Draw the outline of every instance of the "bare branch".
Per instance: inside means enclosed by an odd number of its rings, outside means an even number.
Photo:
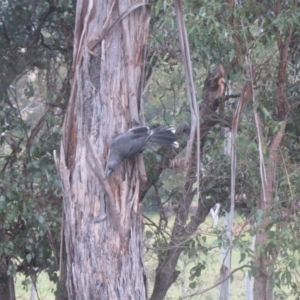
[[[111,189],[109,184],[108,183],[105,179],[105,173],[102,165],[98,157],[97,157],[95,148],[92,143],[89,137],[87,137],[87,142],[88,148],[92,156],[91,158],[88,154],[87,156],[87,161],[91,169],[102,187],[108,198],[109,203],[109,207],[111,211],[112,216],[114,225],[118,226],[119,222],[119,217],[120,213],[119,208],[116,201],[115,200]]]
[[[248,265],[242,265],[242,266],[235,269],[226,277],[221,281],[218,282],[212,286],[203,290],[199,292],[194,293],[186,296],[183,296],[183,299],[186,299],[195,296],[203,294],[216,287],[227,280],[228,279],[235,273],[240,270],[246,268],[252,268],[252,266]]]

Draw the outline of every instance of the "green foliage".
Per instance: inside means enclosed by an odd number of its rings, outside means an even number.
[[[61,188],[53,157],[53,150],[59,151],[62,119],[69,92],[68,86],[71,52],[73,41],[74,1],[58,1],[55,6],[51,1],[13,0],[11,1],[2,1],[0,5],[0,62],[1,66],[0,79],[0,166],[1,170],[0,179],[0,260],[1,272],[6,269],[8,275],[15,276],[16,272],[21,272],[26,276],[34,277],[37,273],[46,270],[52,280],[58,280],[55,272],[58,268],[60,239],[61,211],[62,205]],[[5,272],[0,274],[0,282],[5,276]]]
[[[191,281],[195,279],[196,277],[200,277],[201,276],[201,272],[206,268],[206,262],[204,261],[200,262],[198,262],[197,265],[190,270],[190,278],[189,278]],[[190,285],[191,288],[195,288],[196,286],[195,287],[195,282],[191,282]]]
[[[22,270],[28,275],[32,272],[29,268],[37,267],[39,271],[49,267],[49,263],[54,263],[54,255],[58,256],[59,242],[60,238],[59,231],[61,216],[61,199],[59,181],[52,155],[54,149],[57,149],[59,137],[46,130],[41,136],[40,140],[36,143],[34,154],[28,156],[27,153],[21,153],[14,164],[6,167],[5,172],[1,174],[0,186],[1,196],[0,214],[2,222],[1,229],[4,234],[1,240],[1,247],[3,251],[18,267],[22,266]]]
[[[34,266],[38,271],[47,270],[52,280],[56,280],[61,214],[61,189],[53,158],[53,150],[59,151],[60,141],[60,130],[69,92],[68,85],[73,39],[74,1],[59,0],[54,7],[51,1],[11,0],[1,2],[0,41],[0,169],[0,262],[9,262],[5,267],[9,276],[21,271],[27,275],[32,275]],[[300,10],[293,7],[293,1],[284,1],[280,15],[275,15],[272,1],[240,1],[233,10],[228,1],[206,0],[189,0],[184,2],[184,15],[189,39],[198,103],[202,101],[202,90],[206,74],[213,66],[221,63],[225,68],[231,92],[239,94],[244,83],[247,79],[244,57],[246,50],[250,50],[254,73],[255,104],[248,101],[242,114],[236,143],[237,159],[236,210],[246,219],[247,229],[234,239],[234,250],[240,252],[239,263],[243,263],[253,256],[249,239],[255,234],[256,228],[266,216],[257,205],[261,190],[257,135],[253,120],[253,111],[257,111],[262,121],[263,139],[268,146],[275,134],[283,127],[277,116],[277,76],[279,59],[276,32],[284,38],[292,24],[295,28],[290,45],[285,90],[290,109],[285,135],[278,156],[272,210],[267,215],[272,221],[267,229],[268,242],[259,250],[263,253],[274,255],[273,248],[280,249],[272,282],[277,299],[286,299],[281,289],[285,286],[290,287],[292,295],[299,298],[297,275],[299,267],[299,225],[297,197],[300,193],[299,170],[300,154],[299,137],[300,133],[299,88],[300,37],[299,32]],[[190,118],[175,15],[172,0],[160,0],[152,5],[151,31],[146,79],[152,78],[149,90],[144,94],[145,120],[148,124],[158,122],[176,127],[183,122],[188,123]],[[145,237],[160,260],[166,259],[171,232],[168,216],[177,209],[187,174],[181,169],[165,170],[157,183],[152,165],[161,163],[161,156],[149,151],[144,156],[150,182],[156,182],[157,190],[151,189],[146,197],[159,196],[162,203],[170,204],[168,211],[161,212],[157,227],[146,230]],[[226,139],[223,128],[218,124],[207,135],[201,152],[201,191],[208,201],[224,203],[222,209],[228,210],[228,203],[230,192],[230,157],[224,154],[224,143]],[[228,243],[223,229],[215,229],[212,234],[217,234],[213,241],[206,242],[206,236],[194,236],[190,239],[181,241],[183,256],[196,261],[190,272],[190,288],[195,289],[207,265],[206,260],[213,248]],[[224,115],[233,116],[238,100],[230,98],[223,107]]]
[[[270,218],[271,222],[267,230],[268,242],[257,251],[274,257],[274,247],[280,251],[273,278],[274,296],[284,299],[282,287],[290,288],[291,294],[299,298],[296,275],[299,268],[297,261],[299,248],[297,235],[299,228],[297,196],[300,192],[299,171],[300,152],[299,145],[299,84],[300,38],[299,31],[300,9],[293,6],[295,1],[279,1],[282,9],[278,15],[274,12],[274,3],[270,1],[240,1],[233,9],[227,1],[196,1],[190,0],[184,2],[184,16],[188,34],[198,101],[201,102],[203,83],[208,70],[214,65],[221,63],[226,69],[227,81],[230,85],[230,94],[240,94],[243,84],[249,79],[244,58],[247,50],[251,54],[255,99],[254,104],[248,99],[241,116],[236,143],[237,152],[236,209],[245,219],[245,231],[234,238],[234,249],[240,252],[239,259],[241,265],[254,256],[250,240],[265,217]],[[176,18],[171,1],[157,1],[152,10],[153,15],[151,26],[149,70],[155,70],[150,88],[145,100],[145,112],[146,120],[157,121],[175,126],[184,122],[189,123],[190,113],[186,97],[185,82],[176,25]],[[265,146],[262,150],[266,160],[268,146],[272,141],[273,135],[283,128],[283,122],[278,119],[278,92],[277,87],[279,58],[277,33],[279,32],[284,42],[292,24],[294,28],[288,56],[287,75],[285,79],[285,92],[291,109],[288,116],[288,122],[276,165],[276,176],[272,202],[272,210],[266,213],[258,206],[261,192],[261,180],[257,133],[253,120],[253,111],[257,112],[260,118]],[[218,124],[206,136],[201,155],[201,191],[207,200],[225,203],[222,208],[228,210],[228,203],[230,192],[230,157],[224,154],[224,143],[226,139],[223,129]],[[175,169],[163,173],[157,185],[162,202],[166,201],[175,205],[175,213],[182,188],[186,181],[184,171]],[[206,254],[194,242],[183,243],[183,255],[195,258],[195,276],[201,275],[203,258]],[[229,99],[225,104],[222,113],[233,117],[238,99]],[[223,230],[215,230],[218,236],[213,245],[218,247],[224,243]],[[156,159],[147,159],[147,168],[151,177],[152,164]],[[191,289],[198,287],[195,280],[191,277]],[[160,258],[166,243],[154,245],[161,247]],[[154,192],[150,190],[149,195]],[[255,270],[249,272],[254,274]]]

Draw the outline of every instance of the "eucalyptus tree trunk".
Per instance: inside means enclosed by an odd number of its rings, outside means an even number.
[[[231,269],[232,244],[233,234],[233,229],[230,221],[232,217],[233,220],[234,214],[234,208],[229,211],[229,212],[225,211],[223,218],[223,228],[225,231],[225,238],[223,241],[221,248],[221,258],[220,281],[221,281],[220,288],[220,300],[230,300],[230,278],[226,279],[230,275]],[[225,135],[224,154],[230,156],[232,151],[231,146],[232,148],[232,132],[227,128],[224,129]],[[228,90],[228,94],[231,94],[231,91]],[[230,90],[230,85],[228,89]]]
[[[225,230],[225,240],[223,240],[223,243],[221,249],[221,262],[220,281],[222,282],[220,285],[220,300],[229,300],[230,298],[230,279],[229,277],[226,281],[225,279],[230,275],[231,267],[231,247],[230,243],[232,232],[229,231],[230,227],[230,214],[229,212],[225,212],[225,214],[223,218],[223,227]]]
[[[263,213],[261,221],[258,225],[255,243],[256,256],[255,263],[257,270],[254,279],[253,295],[255,300],[273,300],[273,293],[270,284],[273,274],[274,268],[280,249],[279,245],[273,249],[267,249],[268,231],[268,227],[271,222],[271,218],[269,214],[272,209],[274,201],[273,199],[276,186],[276,174],[278,155],[284,134],[288,116],[290,110],[286,90],[287,68],[289,61],[289,47],[294,29],[292,25],[287,29],[284,35],[279,29],[276,29],[276,36],[278,51],[277,82],[277,97],[276,102],[277,114],[274,119],[282,123],[279,130],[272,135],[269,139],[268,145],[262,143],[261,148],[266,149],[266,158],[264,162],[261,156],[260,160],[261,166],[263,171],[261,175],[261,192],[259,202],[259,207]],[[255,121],[258,139],[262,138],[262,125],[259,116],[255,114]],[[274,3],[274,13],[276,17],[282,13],[281,1],[277,0]],[[294,3],[294,10],[297,6],[297,0]]]
[[[6,275],[7,270],[5,268],[5,274],[3,271],[2,273],[0,268],[0,289],[1,300],[15,300],[16,298],[15,293],[14,280],[13,276],[10,276]]]
[[[148,34],[149,12],[146,1],[141,1],[137,4],[132,0],[107,1],[87,0],[78,0],[77,4],[73,61],[73,78],[71,95],[64,124],[60,158],[58,162],[64,193],[65,239],[67,258],[67,287],[69,299],[147,299],[146,277],[142,254],[142,234],[141,215],[139,207],[139,188],[140,184],[138,170],[142,163],[137,159],[129,160],[122,164],[108,180],[104,180],[103,171],[108,155],[109,145],[113,137],[129,128],[133,119],[138,120],[138,107],[142,85],[142,79]]]
[[[254,300],[253,295],[253,285],[254,279],[253,281],[253,276],[250,275],[248,271],[245,275],[245,288],[246,300]],[[253,235],[252,240],[251,250],[254,252],[255,248],[255,242],[256,236],[254,236]],[[252,258],[249,258],[248,260],[249,266],[252,262]],[[256,226],[254,223],[253,226]]]

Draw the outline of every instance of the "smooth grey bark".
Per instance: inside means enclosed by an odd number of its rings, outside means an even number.
[[[223,281],[220,286],[220,300],[229,300],[230,298],[230,278],[224,281],[223,282],[224,279],[228,277],[230,275],[231,269],[231,246],[229,240],[230,242],[231,237],[229,236],[233,234],[233,233],[229,231],[230,216],[228,212],[225,212],[225,214],[223,218],[223,227],[226,231],[225,238],[222,245],[221,250],[221,269],[220,274],[221,272],[220,281],[221,281]]]

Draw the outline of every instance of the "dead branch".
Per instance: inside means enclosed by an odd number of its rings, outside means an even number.
[[[201,295],[216,287],[227,280],[228,279],[235,273],[240,270],[246,268],[252,268],[252,266],[248,265],[244,265],[235,269],[227,276],[221,281],[219,281],[215,284],[214,285],[199,292],[194,293],[186,296],[183,296],[183,299],[187,299],[194,296]]]
[[[113,222],[116,227],[116,230],[118,225],[119,227],[119,218],[120,212],[115,200],[111,189],[109,184],[108,183],[105,179],[105,174],[104,169],[96,153],[95,147],[93,145],[89,137],[87,137],[87,143],[88,149],[92,155],[92,157],[91,158],[88,154],[87,156],[87,160],[88,164],[96,177],[98,180],[108,198],[108,202],[111,215],[113,219]]]

